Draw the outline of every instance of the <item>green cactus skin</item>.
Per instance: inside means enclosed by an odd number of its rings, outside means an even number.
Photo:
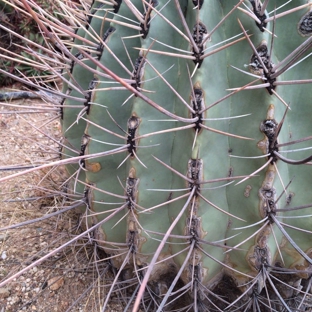
[[[88,22],[80,28],[63,72],[65,94],[85,100],[64,97],[62,111],[63,143],[62,160],[80,155],[80,161],[66,166],[70,179],[70,192],[81,197],[86,229],[94,228],[94,244],[104,251],[110,263],[118,272],[101,310],[105,310],[110,296],[121,285],[134,294],[126,309],[154,311],[308,311],[312,309],[311,292],[312,240],[311,233],[312,179],[310,149],[312,107],[311,68],[311,17],[309,1],[297,0],[280,7],[285,2],[278,0],[263,1],[213,0],[195,1],[161,0],[146,2],[139,0],[112,3],[95,1]],[[121,276],[127,276],[132,282],[125,281],[116,283]],[[285,69],[301,60],[292,69]],[[138,286],[132,287],[134,278]],[[262,63],[254,50],[260,54]]]

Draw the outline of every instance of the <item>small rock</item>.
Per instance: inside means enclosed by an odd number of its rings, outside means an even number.
[[[0,241],[5,241],[9,238],[9,234],[5,233],[6,234],[0,234]]]
[[[50,289],[54,291],[59,289],[59,288],[63,286],[64,282],[64,278],[61,276],[57,276],[55,277],[54,277],[49,280],[48,281],[48,285]]]
[[[6,251],[3,251],[1,255],[2,260],[5,260],[7,257]]]
[[[0,287],[0,299],[8,298],[10,296],[10,292],[9,288],[2,287],[1,289]]]

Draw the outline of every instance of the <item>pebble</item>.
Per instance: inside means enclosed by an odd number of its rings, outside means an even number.
[[[5,260],[7,257],[6,251],[3,251],[1,255],[2,260]]]
[[[10,295],[10,289],[5,287],[1,287],[3,288],[0,288],[0,299],[8,298]]]
[[[3,234],[0,234],[0,241],[5,241],[9,238],[9,234],[5,234],[7,233]]]
[[[54,277],[49,280],[48,281],[48,285],[51,291],[52,290],[54,291],[57,290],[64,285],[64,278],[61,276],[57,276],[55,277]]]

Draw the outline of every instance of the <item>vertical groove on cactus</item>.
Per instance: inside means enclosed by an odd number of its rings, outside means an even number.
[[[58,45],[56,55],[65,62],[62,72],[63,92],[60,112],[63,136],[60,165],[67,163],[69,193],[80,197],[83,228],[88,233],[93,229],[92,241],[117,273],[111,285],[104,285],[110,290],[98,309],[105,311],[114,294],[127,294],[126,310],[163,311],[307,311],[312,310],[311,295],[311,207],[312,203],[310,157],[311,121],[311,2],[302,0],[288,2],[251,0],[159,1],[124,0],[120,1],[94,1],[85,21],[75,20],[76,28],[70,40]],[[56,33],[51,26],[44,31],[60,44],[62,25]]]

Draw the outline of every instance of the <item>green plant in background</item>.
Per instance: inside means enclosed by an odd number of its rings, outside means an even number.
[[[1,39],[0,48],[3,56],[0,62],[0,67],[11,73],[20,77],[26,77],[35,79],[39,79],[45,77],[46,81],[55,79],[51,71],[47,70],[47,66],[42,63],[38,64],[38,56],[35,57],[34,54],[42,54],[43,59],[46,52],[42,49],[46,48],[44,38],[40,32],[37,24],[29,13],[22,9],[18,9],[18,4],[23,8],[19,1],[6,1],[0,0],[0,18],[1,24],[0,33]],[[37,0],[32,4],[33,8],[36,12],[46,12],[47,18],[51,20],[58,20],[66,24],[68,23],[64,17],[59,14],[60,9],[59,5],[54,2],[43,0]],[[0,86],[11,85],[13,81],[4,75],[0,75]],[[12,31],[21,36],[19,37],[10,35]],[[53,60],[50,60],[49,67],[54,67]],[[26,43],[23,38],[30,39]],[[28,52],[24,51],[27,46]]]
[[[73,41],[62,41],[62,33],[70,34],[62,25],[45,25],[37,14],[32,15],[56,49],[53,53],[64,65],[61,77],[64,85],[60,112],[63,132],[61,159],[49,166],[66,164],[68,173],[68,204],[80,197],[80,210],[84,215],[84,232],[70,242],[91,233],[95,246],[104,251],[106,259],[115,270],[115,278],[108,287],[108,294],[100,309],[104,312],[113,293],[124,295],[126,299],[126,310],[167,311],[310,311],[312,307],[311,288],[312,243],[311,234],[312,178],[310,149],[312,100],[311,75],[311,3],[307,1],[252,0],[158,1],[125,0],[121,1],[94,1],[86,22],[77,19],[77,31],[71,34]]]

